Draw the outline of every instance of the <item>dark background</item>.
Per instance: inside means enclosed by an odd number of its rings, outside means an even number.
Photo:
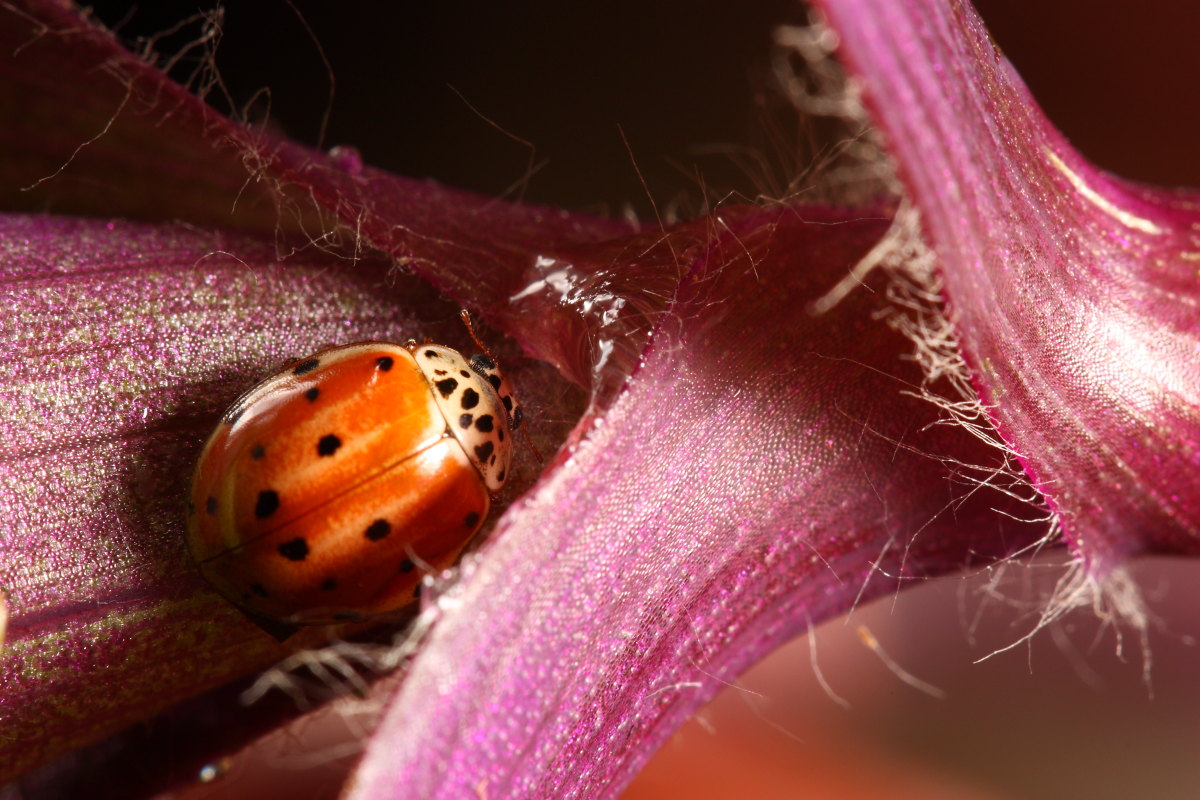
[[[791,0],[716,3],[699,0],[584,0],[334,2],[327,0],[235,0],[227,3],[215,63],[238,113],[258,120],[265,114],[282,130],[309,144],[353,144],[369,163],[413,177],[432,177],[456,186],[615,215],[631,205],[642,217],[652,213],[621,131],[659,207],[695,213],[705,197],[770,192],[797,170],[795,152],[781,152],[772,139],[787,139],[796,117],[777,100],[768,66],[771,29],[781,22],[803,20],[803,11]],[[1049,114],[1083,153],[1103,166],[1132,178],[1161,183],[1200,184],[1195,131],[1200,120],[1195,88],[1200,72],[1195,43],[1200,6],[1163,0],[1132,5],[1081,0],[986,0],[977,4],[998,41],[1018,67]],[[95,12],[134,47],[216,2],[131,2],[95,4]],[[735,149],[747,145],[780,181],[764,180],[763,168],[707,151]],[[174,52],[198,36],[198,24],[160,38],[161,49]],[[195,49],[172,70],[182,80],[196,68],[203,51]],[[331,85],[322,50],[337,82],[323,143],[319,141]],[[216,90],[213,103],[229,111]]]

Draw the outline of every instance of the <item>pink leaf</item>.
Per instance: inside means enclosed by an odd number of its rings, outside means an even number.
[[[278,362],[338,341],[432,335],[454,341],[453,309],[467,303],[549,370],[502,347],[545,442],[567,444],[498,522],[491,539],[429,610],[438,622],[371,741],[353,797],[613,797],[665,736],[730,678],[788,638],[864,600],[926,578],[1004,557],[1040,539],[1043,527],[1018,522],[1019,500],[964,473],[1003,458],[918,397],[924,376],[907,357],[912,344],[874,317],[893,311],[881,275],[823,316],[809,309],[880,240],[891,209],[729,208],[661,232],[535,206],[503,203],[365,168],[350,150],[324,154],[222,118],[62,4],[29,0],[0,9],[0,97],[30,110],[0,135],[5,184],[25,181],[42,207],[191,223],[150,225],[17,216],[2,218],[6,304],[22,312],[0,326],[0,399],[6,409],[0,480],[6,527],[0,537],[0,582],[11,610],[0,694],[6,737],[2,759],[10,775],[264,663],[279,651],[200,582],[182,552],[183,485],[204,433],[235,394]],[[889,141],[937,252],[965,357],[993,418],[1098,574],[1137,550],[1195,553],[1197,376],[1189,198],[1125,186],[1084,165],[1048,127],[969,9],[916,1],[827,0],[825,4]],[[390,269],[398,261],[438,290]]]
[[[9,735],[0,746],[0,780],[73,747],[98,739],[196,693],[271,664],[287,652],[212,593],[186,558],[180,525],[184,488],[204,437],[229,401],[282,362],[338,342],[432,336],[466,345],[457,307],[365,245],[340,251],[330,237],[318,249],[300,229],[338,220],[302,195],[256,193],[241,159],[284,150],[297,170],[316,171],[330,185],[353,173],[344,207],[361,197],[363,174],[343,153],[326,156],[265,137],[225,119],[116,44],[112,36],[57,4],[29,3],[0,8],[0,93],[4,106],[22,109],[0,133],[4,186],[37,185],[13,198],[84,211],[189,220],[257,233],[204,232],[189,224],[151,225],[51,217],[0,216],[4,308],[19,310],[0,321],[0,397],[6,410],[0,452],[0,583],[11,613],[0,683],[0,716]],[[509,206],[464,192],[369,172],[372,203],[390,203],[390,222],[413,233],[409,260],[448,281],[477,277],[463,299],[486,305],[498,288],[488,280],[518,271],[543,246],[560,249],[629,229],[629,225],[535,208]],[[526,398],[568,424],[579,401],[551,372],[500,346]],[[539,427],[550,442],[563,434],[561,423]],[[464,257],[443,256],[450,241]]]
[[[1196,235],[1200,194],[1130,185],[1087,164],[1046,120],[969,5],[923,0],[822,0],[842,43],[841,54],[863,83],[873,116],[885,135],[938,255],[951,313],[976,386],[1000,434],[1014,450],[1055,512],[1068,541],[1099,577],[1133,553],[1144,552],[1195,554],[1200,551],[1200,289],[1196,279],[1200,245]]]
[[[998,558],[1034,539],[1040,531],[992,512],[1015,504],[998,491],[957,487],[947,464],[988,460],[988,449],[960,428],[934,425],[936,409],[902,391],[922,380],[917,368],[898,361],[908,342],[870,317],[887,304],[876,294],[861,291],[825,317],[810,315],[809,305],[887,229],[881,217],[795,209],[747,215],[718,230],[686,268],[680,291],[624,392],[600,422],[501,523],[492,541],[442,604],[445,612],[368,749],[351,797],[462,797],[474,792],[503,797],[613,796],[664,737],[728,680],[786,639],[864,599],[978,559]]]

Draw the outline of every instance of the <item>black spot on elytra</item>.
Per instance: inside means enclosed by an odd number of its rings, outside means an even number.
[[[388,355],[377,359],[376,366],[377,369],[385,372],[390,371],[394,364],[394,359]]]
[[[256,595],[263,598],[269,597],[269,594],[264,586],[259,583],[253,583],[250,587],[251,591]]]
[[[273,490],[264,490],[259,493],[255,507],[255,516],[260,519],[271,516],[279,507],[279,498],[277,493]]]
[[[400,563],[398,570],[399,573],[407,573],[412,572],[415,567],[414,562],[407,558]]]
[[[480,400],[479,394],[472,388],[468,388],[462,393],[461,404],[462,409],[467,410],[471,409],[477,406]]]
[[[206,500],[205,507],[207,513],[211,515],[216,513],[218,506],[217,499],[213,496],[209,496]]]
[[[511,426],[514,431],[519,428],[523,420],[523,409],[518,406],[510,415],[512,422]],[[511,408],[511,398],[505,397],[506,409]]]
[[[309,552],[309,548],[305,539],[299,537],[283,543],[278,546],[278,552],[287,559],[294,561],[301,561],[305,560]]]
[[[435,386],[443,398],[448,398],[458,386],[458,381],[453,378],[448,378],[435,382]]]
[[[493,387],[495,389],[499,391],[501,384],[501,380],[499,376],[495,374],[491,374],[487,376],[487,380]]]
[[[324,581],[321,587],[323,591],[334,591],[337,587],[337,583],[335,579],[331,577]]]
[[[470,378],[471,376],[469,372],[465,370],[460,370],[459,373],[463,378]]]
[[[442,369],[435,369],[433,373],[437,376],[444,376],[449,374],[448,370]]]
[[[476,456],[481,463],[486,463],[493,454],[494,446],[492,442],[488,441],[481,445],[475,447],[474,450]]]
[[[459,419],[459,424],[461,428],[466,429],[470,428],[474,419],[473,415],[469,413],[463,413]]]
[[[425,357],[431,359],[435,359],[440,357],[438,352],[434,350],[426,350],[424,353]]]
[[[265,447],[261,444],[257,444],[251,449],[250,454],[251,458],[255,460],[261,460],[265,454]]]
[[[310,358],[297,365],[293,370],[293,374],[298,376],[303,375],[312,371],[318,367],[320,363],[319,359],[314,358]]]
[[[506,471],[503,470],[498,473],[497,478],[498,482],[503,482],[505,479]]]
[[[314,386],[310,388],[306,391],[304,395],[309,402],[315,402],[319,395],[319,388]]]
[[[497,432],[499,441],[503,442],[505,437],[504,431],[503,428],[499,428]]]
[[[381,519],[377,519],[368,526],[365,531],[365,537],[371,541],[377,541],[381,540],[389,535],[391,531],[391,525],[387,520]]]
[[[325,457],[333,455],[341,446],[342,442],[335,434],[327,434],[320,439],[317,444],[317,451],[319,456]]]
[[[422,593],[423,584],[419,583],[414,589],[412,595],[415,598],[419,598]]]
[[[502,398],[502,402],[505,408],[506,412],[511,415],[512,411],[512,401],[511,396],[507,395]]]
[[[480,518],[480,514],[476,512],[469,512],[464,519],[464,526],[469,529],[474,529],[479,522]]]
[[[473,369],[477,372],[481,372],[494,370],[496,366],[495,361],[485,354],[475,354],[470,359],[470,363]]]

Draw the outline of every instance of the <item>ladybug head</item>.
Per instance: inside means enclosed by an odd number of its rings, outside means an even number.
[[[471,356],[469,360],[471,368],[494,388],[502,403],[507,414],[510,431],[515,431],[520,427],[523,417],[523,412],[513,393],[511,383],[499,369],[494,359],[488,354],[480,353]]]

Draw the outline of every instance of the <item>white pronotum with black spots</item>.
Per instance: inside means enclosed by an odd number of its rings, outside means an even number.
[[[508,476],[512,454],[512,431],[519,425],[521,417],[520,408],[515,405],[506,381],[499,373],[494,362],[487,356],[474,356],[469,363],[457,350],[437,345],[422,345],[412,349],[417,365],[429,382],[436,403],[447,423],[448,428],[459,441],[468,457],[482,476],[489,491],[495,493],[501,489]]]

